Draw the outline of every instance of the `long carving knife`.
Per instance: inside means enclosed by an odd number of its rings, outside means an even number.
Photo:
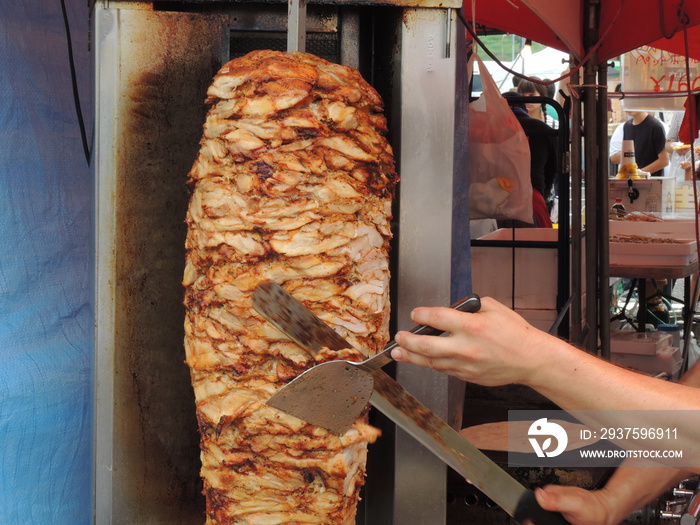
[[[369,400],[371,404],[490,498],[512,517],[519,521],[529,520],[536,525],[562,525],[567,523],[560,514],[546,511],[539,506],[532,491],[526,488],[431,411],[397,382],[381,370],[373,370],[372,375],[374,389]],[[278,290],[278,295],[283,297],[284,306],[280,308],[279,304],[267,307],[268,301],[254,301],[255,309],[284,333],[294,334],[294,340],[312,352],[321,344],[318,340],[310,342],[320,332],[330,331],[319,338],[326,341],[340,336],[291,296]],[[306,398],[299,399],[285,396],[282,403],[268,404],[311,423],[322,426],[314,416],[316,403]],[[306,324],[313,318],[314,331],[299,338],[298,314]],[[319,389],[310,399],[317,399],[321,396],[330,394],[327,390]],[[344,348],[353,348],[346,340]]]

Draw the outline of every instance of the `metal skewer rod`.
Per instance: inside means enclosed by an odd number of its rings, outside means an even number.
[[[288,0],[289,4],[288,15],[287,52],[305,52],[306,48],[306,22],[307,0]]]

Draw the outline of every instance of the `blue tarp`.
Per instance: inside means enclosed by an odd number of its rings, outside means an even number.
[[[0,254],[0,523],[4,525],[25,524],[58,525],[92,523],[94,310],[93,289],[93,178],[84,151],[73,95],[67,36],[61,2],[18,2],[4,2],[0,11],[0,230],[3,239]],[[89,138],[93,125],[91,63],[88,39],[89,14],[86,0],[65,0],[76,67],[76,81]]]

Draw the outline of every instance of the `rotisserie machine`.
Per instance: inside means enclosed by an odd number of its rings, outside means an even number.
[[[192,390],[182,348],[184,311],[182,301],[187,173],[195,156],[206,111],[203,102],[211,79],[222,63],[255,49],[300,49],[357,69],[382,94],[401,181],[394,211],[392,262],[392,331],[410,326],[409,311],[417,305],[447,305],[471,291],[467,200],[466,196],[467,92],[465,34],[456,14],[460,1],[417,0],[320,2],[311,5],[261,2],[193,1],[140,2],[105,0],[96,2],[94,13],[96,100],[96,202],[97,304],[95,521],[99,524],[193,524],[205,521],[199,474],[199,451]],[[377,418],[377,425],[385,424],[383,438],[370,448],[367,484],[357,522],[369,525],[446,523],[447,467],[411,438]],[[394,373],[400,382],[450,424],[460,425],[465,388],[443,375],[400,365]]]

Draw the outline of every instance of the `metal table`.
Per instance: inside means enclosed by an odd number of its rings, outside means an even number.
[[[646,302],[646,281],[652,279],[685,279],[682,316],[683,320],[683,346],[682,350],[683,366],[682,372],[686,371],[689,343],[690,339],[687,335],[692,326],[695,310],[695,305],[698,301],[698,290],[692,288],[693,276],[697,276],[700,266],[697,259],[687,264],[680,266],[655,266],[609,265],[609,277],[634,278],[637,282],[639,305],[637,317],[638,325],[638,331],[644,331],[646,326],[646,308],[641,304]]]

